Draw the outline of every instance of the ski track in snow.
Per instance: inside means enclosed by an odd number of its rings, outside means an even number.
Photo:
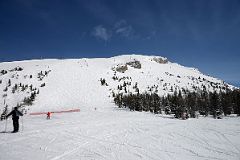
[[[173,160],[192,159],[200,160],[204,159],[213,160],[240,160],[240,130],[239,125],[240,119],[236,118],[217,120],[209,118],[192,119],[184,121],[175,119],[165,118],[155,115],[147,113],[132,112],[121,110],[112,110],[108,108],[107,110],[89,111],[85,111],[77,113],[73,113],[57,114],[53,115],[51,120],[46,120],[45,115],[35,116],[25,116],[24,125],[24,129],[22,132],[20,124],[20,132],[15,134],[5,133],[0,133],[0,151],[1,149],[0,159],[45,160],[84,159],[105,159],[110,160],[133,159],[165,160],[169,159]],[[8,120],[8,133],[12,128],[10,120]],[[2,130],[5,126],[5,122],[0,122]]]

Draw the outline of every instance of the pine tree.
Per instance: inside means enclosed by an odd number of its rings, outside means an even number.
[[[45,83],[44,83],[40,85],[40,87],[44,87],[45,85]]]
[[[6,119],[7,113],[8,115],[8,106],[7,104],[4,108],[4,109],[1,115],[1,120],[2,120]]]
[[[8,86],[11,86],[11,80],[9,78],[8,82]]]
[[[240,90],[235,90],[232,92],[232,97],[233,99],[232,102],[235,115],[236,113],[239,117],[240,115]]]
[[[13,95],[18,88],[18,85],[16,83],[12,89],[12,90]]]
[[[227,93],[221,93],[221,102],[223,109],[224,115],[227,116],[225,115],[230,115],[232,113],[233,109],[231,96],[229,92],[225,92]]]
[[[220,108],[219,103],[219,96],[215,90],[213,93],[210,93],[210,110],[212,114],[214,117],[215,119],[216,117],[216,111]]]
[[[202,91],[198,90],[197,94],[196,92],[189,92],[188,90],[184,90],[186,94],[182,95],[182,93],[179,89],[179,92],[175,91],[172,95],[168,94],[167,97],[159,97],[157,93],[152,93],[150,94],[146,92],[141,94],[139,92],[134,94],[130,93],[123,96],[123,93],[114,95],[114,103],[120,107],[127,107],[131,110],[136,111],[149,111],[155,113],[161,113],[161,110],[164,109],[166,114],[174,113],[176,118],[180,118],[184,112],[189,112],[191,117],[195,118],[196,111],[199,111],[203,115],[208,115],[209,111],[215,118],[223,111],[225,115],[233,113],[240,115],[240,91],[238,90],[223,92],[217,93],[216,91],[212,93],[212,92],[208,93],[205,89]]]
[[[194,118],[195,118],[195,111],[197,110],[196,105],[196,93],[194,92],[190,93],[189,92],[186,98],[186,105],[191,117]]]

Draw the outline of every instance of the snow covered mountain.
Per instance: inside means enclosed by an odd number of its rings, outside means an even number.
[[[30,112],[45,111],[52,111],[66,109],[72,109],[79,108],[82,110],[86,110],[94,108],[102,108],[113,105],[113,95],[117,93],[125,93],[123,94],[133,93],[154,92],[160,95],[166,95],[175,91],[184,90],[196,91],[205,89],[210,92],[231,89],[231,91],[234,87],[217,78],[205,75],[194,68],[185,67],[167,60],[167,58],[156,56],[130,55],[123,55],[110,58],[78,59],[56,59],[34,60],[10,62],[6,62],[0,63],[0,114],[7,104],[10,109],[18,104],[29,105]]]

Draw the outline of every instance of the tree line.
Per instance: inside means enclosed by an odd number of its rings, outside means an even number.
[[[197,112],[201,115],[206,115],[204,116],[212,115],[215,117],[219,113],[226,115],[235,114],[240,115],[240,92],[239,88],[234,90],[229,90],[222,92],[208,92],[205,90],[194,92],[186,91],[183,93],[180,91],[176,91],[172,94],[168,94],[167,96],[160,96],[155,93],[150,93],[124,94],[122,93],[118,94],[114,94],[114,101],[116,105],[120,108],[128,108],[133,111],[149,111],[156,114],[160,114],[164,111],[167,114],[174,114],[178,118],[181,116],[182,112],[186,112],[189,116],[195,118]]]

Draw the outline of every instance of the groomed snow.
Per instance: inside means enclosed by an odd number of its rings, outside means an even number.
[[[35,116],[25,115],[23,121],[24,127],[22,131],[22,119],[20,119],[20,133],[0,133],[0,159],[3,160],[33,160],[77,160],[88,160],[92,159],[103,160],[136,160],[140,159],[149,160],[240,160],[240,119],[235,117],[227,118],[220,120],[209,118],[204,118],[184,120],[179,120],[143,112],[132,112],[125,110],[120,110],[112,106],[109,106],[104,109],[100,108],[74,113],[53,114],[51,120],[46,120],[46,115]],[[12,131],[12,122],[8,118],[7,131]],[[5,130],[5,121],[0,121],[1,130]]]

